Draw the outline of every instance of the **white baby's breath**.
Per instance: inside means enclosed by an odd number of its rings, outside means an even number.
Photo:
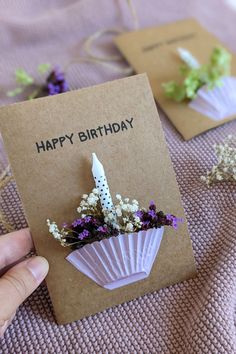
[[[218,182],[231,180],[236,181],[236,136],[229,135],[225,141],[221,144],[217,144],[213,145],[217,159],[217,164],[212,167],[211,171],[207,171],[206,176],[201,176],[201,180],[207,184],[207,185],[211,185],[213,183],[218,181]]]
[[[132,223],[130,222],[129,221],[126,225],[125,230],[127,232],[133,232],[134,228]]]
[[[60,231],[57,225],[54,221],[52,223],[48,218],[47,220],[47,224],[49,228],[49,231],[56,240],[60,241],[61,245],[64,246],[65,246],[65,237],[67,236],[68,232],[67,233],[63,227]]]
[[[82,215],[99,215],[99,212],[101,215],[101,210],[99,198],[99,193],[98,189],[94,188],[90,194],[84,194],[82,195],[82,199],[78,208],[77,207],[77,211],[80,215],[82,212],[84,213],[80,216],[84,217]]]
[[[122,232],[132,232],[139,228],[141,224],[140,218],[135,215],[135,214],[139,209],[139,205],[138,201],[134,199],[131,203],[129,198],[125,198],[123,199],[121,195],[117,193],[116,198],[118,202],[114,205],[113,209],[108,211],[109,210],[104,209],[103,212],[105,216],[105,222],[106,222],[114,227],[118,230]]]

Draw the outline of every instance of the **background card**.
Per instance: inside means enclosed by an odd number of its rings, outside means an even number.
[[[195,20],[190,19],[157,27],[145,29],[133,32],[129,32],[116,37],[115,42],[130,64],[137,73],[147,72],[155,98],[181,135],[187,140],[205,131],[218,126],[235,118],[235,115],[220,121],[215,121],[190,108],[185,102],[181,103],[177,103],[167,98],[162,87],[162,83],[174,80],[178,81],[181,77],[179,70],[180,65],[183,63],[178,56],[176,49],[179,47],[187,48],[198,60],[202,64],[207,63],[214,47],[219,46],[223,46],[218,39],[201,27]],[[236,77],[236,57],[234,55],[232,61],[231,74]]]
[[[196,273],[190,238],[188,234],[186,222],[176,231],[166,227],[160,251],[154,265],[150,276],[143,281],[112,291],[102,288],[74,268],[65,258],[70,251],[60,246],[48,233],[46,222],[47,217],[59,223],[69,221],[76,217],[76,209],[83,193],[88,193],[94,185],[91,170],[91,153],[95,151],[105,167],[107,179],[113,196],[118,192],[124,196],[138,199],[141,205],[147,205],[151,199],[156,201],[159,208],[179,216],[184,216],[179,192],[150,87],[146,75],[138,75],[132,77],[52,97],[48,97],[3,107],[0,111],[0,126],[28,221],[38,254],[45,256],[50,261],[50,272],[46,280],[58,322],[64,323],[76,320],[150,292],[191,277]],[[111,132],[114,123],[120,125],[133,117],[133,128],[122,129],[118,132]],[[90,130],[100,128],[103,134],[96,137]]]

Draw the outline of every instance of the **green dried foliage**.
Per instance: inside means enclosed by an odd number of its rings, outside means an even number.
[[[197,93],[198,89],[205,85],[210,89],[221,85],[221,79],[222,77],[230,74],[230,67],[231,57],[230,53],[223,48],[218,47],[214,49],[211,55],[209,63],[198,68],[191,68],[185,64],[180,67],[180,72],[184,79],[182,83],[178,83],[174,81],[167,82],[162,85],[164,89],[166,96],[174,101],[179,102],[186,100],[191,100],[195,98]]]

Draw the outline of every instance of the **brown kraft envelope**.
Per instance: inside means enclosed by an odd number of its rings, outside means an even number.
[[[177,47],[187,48],[201,64],[208,63],[211,52],[214,48],[223,45],[215,36],[205,30],[199,23],[192,19],[189,19],[156,27],[144,29],[119,35],[114,41],[127,60],[137,73],[147,72],[155,99],[179,132],[187,140],[210,129],[234,119],[235,116],[219,121],[215,121],[189,108],[186,102],[178,103],[173,101],[165,96],[162,83],[174,80],[179,82],[182,78],[178,68],[183,64],[177,53]],[[236,76],[236,58],[233,54],[231,65],[231,75]]]
[[[181,217],[185,217],[177,184],[150,86],[146,75],[142,74],[89,88],[58,95],[15,104],[0,109],[0,127],[28,222],[38,254],[46,257],[50,264],[50,271],[46,280],[58,323],[62,324],[77,320],[105,309],[189,278],[195,274],[195,267],[191,242],[187,229],[186,219],[177,231],[166,227],[160,250],[150,275],[147,279],[112,291],[104,289],[74,268],[65,258],[71,250],[63,247],[49,235],[46,223],[47,217],[61,225],[65,221],[71,221],[78,216],[76,210],[80,202],[82,194],[90,192],[94,185],[91,169],[91,155],[94,151],[104,166],[111,193],[114,198],[116,193],[139,200],[141,206],[148,206],[150,200],[155,200],[160,210]],[[87,132],[104,126],[108,129],[105,135],[92,138]],[[122,121],[127,127],[117,132],[109,132],[109,124],[117,123],[121,126]],[[132,127],[126,123],[132,119]]]

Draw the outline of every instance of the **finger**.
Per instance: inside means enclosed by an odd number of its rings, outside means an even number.
[[[17,231],[1,236],[0,237],[0,270],[17,261],[26,255],[32,250],[33,246],[33,244],[29,229],[24,229],[22,230]]]
[[[3,338],[4,333],[9,325],[10,325],[15,315],[15,313],[13,314],[12,315],[9,320],[3,321],[0,322],[0,338]]]
[[[9,320],[12,315],[16,310],[21,303],[33,292],[46,276],[48,272],[49,267],[48,263],[46,259],[42,257],[33,257],[20,263],[12,268],[7,272],[0,279],[0,323]]]

